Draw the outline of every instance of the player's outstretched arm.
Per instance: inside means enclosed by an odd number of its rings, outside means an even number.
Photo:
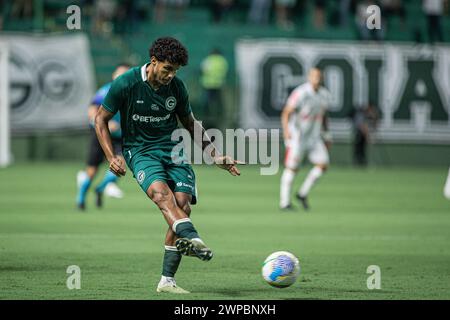
[[[98,110],[95,119],[95,128],[98,140],[104,152],[105,156],[110,164],[109,168],[115,175],[120,176],[124,176],[126,173],[126,169],[125,162],[122,156],[114,154],[109,127],[108,126],[109,121],[113,118],[113,114],[105,109],[101,106]]]
[[[291,134],[289,130],[289,126],[288,125],[290,116],[295,112],[295,107],[296,106],[287,104],[283,109],[282,113],[281,114],[281,121],[283,133],[283,137],[285,141],[290,140],[291,136]]]
[[[240,164],[244,164],[244,163],[233,159],[229,156],[225,155],[220,155],[203,127],[200,122],[195,119],[192,113],[191,113],[186,116],[179,117],[179,119],[182,124],[189,132],[192,138],[197,144],[202,146],[202,150],[206,149],[210,150],[210,155],[218,167],[228,171],[228,172],[234,176],[239,176],[240,172],[235,165]],[[195,141],[196,135],[193,133],[197,130],[202,131],[202,141]]]

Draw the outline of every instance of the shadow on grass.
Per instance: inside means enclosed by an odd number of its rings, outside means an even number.
[[[284,289],[272,288],[266,288],[250,289],[226,288],[215,290],[203,290],[194,292],[200,294],[211,295],[211,294],[224,296],[224,298],[241,298],[258,300],[259,299],[267,299],[267,298],[279,300],[318,300],[341,299],[358,299],[359,295],[362,299],[366,299],[372,296],[376,299],[384,298],[389,299],[398,292],[390,290],[375,290],[361,289],[339,288],[311,287],[306,288],[298,287],[282,288]]]

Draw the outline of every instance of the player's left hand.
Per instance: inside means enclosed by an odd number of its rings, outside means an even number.
[[[232,159],[230,156],[219,156],[214,158],[215,163],[218,167],[228,171],[231,175],[236,176],[240,176],[240,171],[237,169],[236,164],[246,164],[243,162]]]

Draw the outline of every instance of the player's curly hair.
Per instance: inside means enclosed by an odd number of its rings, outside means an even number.
[[[168,61],[169,63],[178,64],[184,66],[188,64],[188,52],[186,48],[176,39],[171,37],[162,37],[153,42],[149,50],[149,54],[150,58],[154,56],[158,61]]]

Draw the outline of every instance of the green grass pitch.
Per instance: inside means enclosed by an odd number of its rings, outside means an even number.
[[[88,199],[88,212],[80,213],[75,210],[75,176],[80,164],[60,164],[38,163],[16,165],[0,171],[0,299],[450,299],[450,202],[443,198],[442,191],[448,168],[394,168],[362,170],[334,167],[323,177],[310,196],[311,212],[282,213],[278,211],[279,176],[260,176],[257,167],[242,167],[242,177],[231,177],[227,172],[211,167],[195,167],[200,197],[199,204],[193,207],[193,221],[202,237],[214,251],[215,257],[209,263],[193,258],[183,258],[177,277],[178,285],[192,291],[192,295],[178,296],[156,294],[155,289],[160,277],[164,235],[167,227],[160,213],[140,189],[129,173],[120,183],[126,195],[122,200],[106,198],[103,210],[95,209],[92,190]],[[293,286],[285,289],[272,288],[263,281],[260,272],[263,261],[271,252],[287,249],[299,257],[302,269],[299,279]],[[81,290],[68,290],[66,286],[68,265],[78,265],[81,269]],[[367,290],[368,265],[378,265],[381,269],[381,290]],[[297,178],[295,186],[299,186],[306,173],[302,171]]]

